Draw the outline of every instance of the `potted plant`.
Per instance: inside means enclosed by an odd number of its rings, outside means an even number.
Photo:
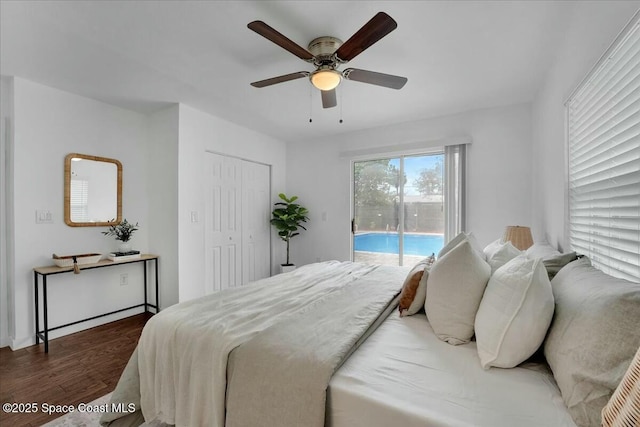
[[[119,253],[126,254],[131,252],[131,247],[129,242],[132,237],[133,233],[138,230],[138,223],[132,224],[125,219],[118,224],[109,226],[108,231],[100,232],[104,235],[109,236],[115,236],[115,239],[121,242],[119,249]]]
[[[281,272],[286,272],[295,269],[295,265],[290,263],[290,239],[300,234],[299,229],[307,230],[301,223],[305,223],[309,219],[307,216],[308,210],[298,204],[294,203],[298,198],[297,196],[287,197],[283,193],[279,193],[279,198],[284,201],[275,203],[275,208],[272,213],[271,223],[278,231],[278,235],[286,244],[286,263],[281,265]]]

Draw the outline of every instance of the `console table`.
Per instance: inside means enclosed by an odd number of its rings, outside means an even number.
[[[50,328],[48,324],[47,285],[47,277],[51,275],[58,274],[69,273],[74,271],[73,266],[67,267],[47,266],[34,268],[34,280],[35,328],[36,344],[39,344],[41,339],[44,343],[45,353],[48,353],[49,336],[49,332],[62,328],[139,307],[144,307],[147,313],[149,307],[155,309],[155,313],[159,312],[158,269],[158,262],[159,256],[151,254],[142,254],[139,258],[120,261],[102,260],[96,263],[81,265],[79,267],[81,271],[99,268],[112,267],[117,267],[125,264],[138,263],[143,263],[144,275],[144,303],[125,308],[58,326]],[[147,264],[154,260],[155,274],[155,286],[156,304],[154,305],[148,302]],[[39,276],[42,276],[43,302],[43,329],[40,331],[39,288]]]

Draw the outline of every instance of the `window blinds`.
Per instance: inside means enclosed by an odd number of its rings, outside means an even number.
[[[572,249],[589,257],[593,265],[611,275],[638,282],[640,278],[640,22],[637,15],[617,41],[603,57],[590,75],[574,93],[567,103],[569,196],[569,242]]]

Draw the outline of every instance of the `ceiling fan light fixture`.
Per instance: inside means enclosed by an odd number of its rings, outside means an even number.
[[[341,73],[333,69],[322,69],[314,72],[310,75],[310,79],[313,86],[322,91],[329,91],[335,89],[340,83],[342,78]]]

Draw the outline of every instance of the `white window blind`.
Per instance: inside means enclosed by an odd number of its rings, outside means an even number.
[[[567,102],[569,197],[569,243],[572,249],[589,257],[593,265],[611,275],[638,282],[640,278],[640,22],[637,15]]]

